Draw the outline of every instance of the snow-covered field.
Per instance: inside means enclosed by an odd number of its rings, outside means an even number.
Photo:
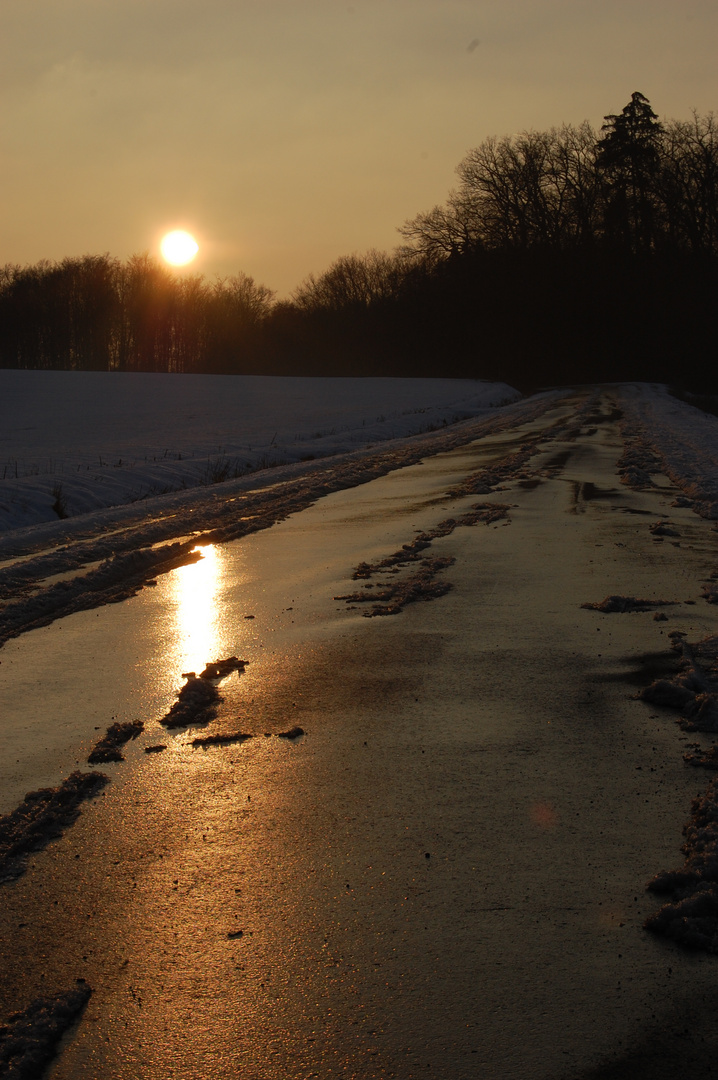
[[[168,492],[211,485],[258,470],[333,455],[453,424],[521,396],[506,384],[471,380],[371,378],[327,378],[55,372],[0,370],[0,532],[137,501]]]

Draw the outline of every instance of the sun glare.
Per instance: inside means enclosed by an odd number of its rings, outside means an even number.
[[[219,654],[219,644],[217,599],[221,566],[216,546],[210,544],[193,550],[201,552],[202,558],[197,562],[180,567],[173,574],[176,608],[176,626],[174,630],[174,637],[181,655],[181,671],[192,670],[199,671]]]
[[[164,259],[172,265],[181,266],[191,262],[197,254],[199,247],[193,236],[184,230],[175,230],[165,235],[161,242],[160,247]]]

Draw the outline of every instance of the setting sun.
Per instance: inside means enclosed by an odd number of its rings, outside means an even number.
[[[197,254],[199,247],[193,236],[184,230],[176,230],[165,235],[161,242],[160,247],[164,259],[172,265],[179,266],[189,263]]]

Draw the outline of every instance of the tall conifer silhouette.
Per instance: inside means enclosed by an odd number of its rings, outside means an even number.
[[[606,238],[613,242],[628,246],[633,252],[650,250],[655,244],[655,193],[661,158],[661,140],[663,129],[647,98],[641,92],[634,92],[630,101],[618,115],[607,115],[601,130],[605,133],[599,141],[597,163],[607,182],[605,221]]]

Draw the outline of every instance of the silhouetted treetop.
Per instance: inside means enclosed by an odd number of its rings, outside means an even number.
[[[692,125],[673,121],[661,125],[647,98],[637,90],[620,113],[607,115],[599,134],[587,123],[486,139],[457,165],[458,188],[450,192],[446,203],[408,221],[398,230],[407,242],[404,254],[434,261],[481,250],[610,246],[643,252],[669,246],[716,251],[714,209],[717,160],[714,117],[695,117]]]
[[[311,274],[297,287],[291,301],[302,310],[341,310],[350,306],[362,308],[376,301],[397,295],[407,271],[404,262],[395,256],[372,249],[362,256],[355,254],[341,257],[319,276]]]
[[[631,100],[618,115],[606,115],[601,130],[606,134],[600,139],[597,162],[600,168],[615,168],[620,171],[629,168],[655,171],[660,161],[660,137],[664,130],[646,97],[637,91],[632,94]]]
[[[673,121],[664,130],[661,142],[661,189],[663,196],[665,234],[671,247],[681,247],[704,253],[718,253],[718,125],[712,113],[703,118],[694,112],[691,121]]]
[[[648,250],[656,244],[660,201],[661,138],[664,130],[646,97],[639,92],[634,92],[630,101],[619,115],[608,115],[602,128],[603,136],[599,141],[596,162],[604,177],[605,189],[604,233],[608,240],[634,250]]]

